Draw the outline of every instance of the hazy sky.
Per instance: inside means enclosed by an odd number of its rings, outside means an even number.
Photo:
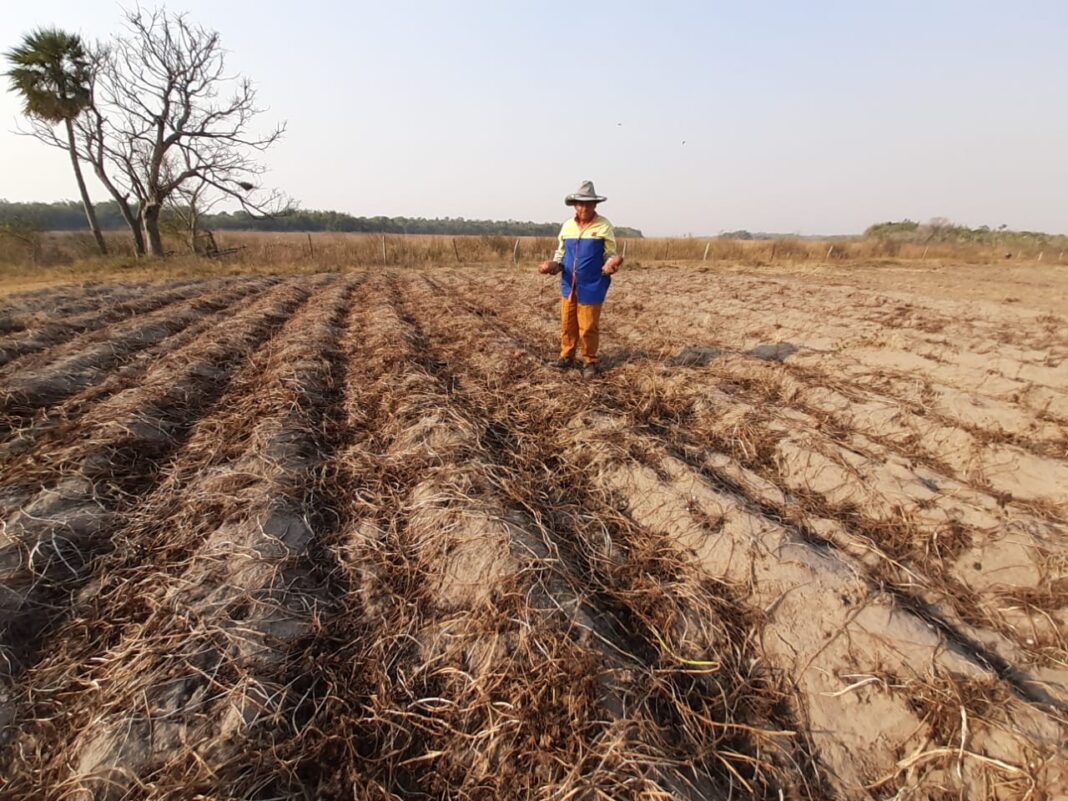
[[[230,68],[255,80],[268,123],[288,120],[288,135],[267,157],[270,183],[296,197],[304,208],[335,209],[358,215],[452,216],[550,221],[568,216],[561,198],[588,177],[609,200],[600,210],[617,224],[640,227],[648,235],[708,234],[736,229],[803,233],[852,233],[880,220],[945,216],[959,222],[1068,233],[1068,1],[985,0],[732,2],[298,2],[180,0],[167,6],[221,32]],[[0,197],[19,201],[75,198],[77,192],[64,154],[12,133],[22,110],[15,94],[0,91]],[[33,27],[52,24],[96,40],[120,29],[121,5],[75,0],[8,3],[0,19],[0,50],[9,50]]]

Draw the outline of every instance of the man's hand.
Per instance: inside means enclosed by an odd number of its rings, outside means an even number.
[[[544,275],[557,275],[562,269],[562,265],[556,261],[547,260],[539,264],[538,271]]]
[[[612,275],[616,273],[623,261],[622,257],[617,255],[610,258],[602,267],[602,273],[605,275]]]

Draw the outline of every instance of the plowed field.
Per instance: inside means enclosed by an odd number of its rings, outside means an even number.
[[[554,281],[502,269],[243,278],[52,289],[6,299],[0,311],[0,788],[4,799],[350,799],[1063,798],[1068,791],[1068,329],[1061,315],[998,298],[965,302],[930,293],[749,273],[664,268],[620,273],[602,316],[603,375],[584,381],[578,371],[554,371],[559,303]],[[1049,268],[1060,292],[1066,271]]]

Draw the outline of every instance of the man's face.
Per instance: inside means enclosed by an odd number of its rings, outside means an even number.
[[[574,204],[576,221],[580,223],[587,223],[593,220],[596,215],[596,202],[575,202]]]

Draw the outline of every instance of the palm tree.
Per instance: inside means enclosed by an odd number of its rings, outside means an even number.
[[[42,29],[26,34],[21,45],[5,54],[12,67],[7,73],[13,90],[23,96],[25,114],[52,124],[64,123],[67,133],[69,153],[88,221],[101,253],[108,252],[97,222],[94,208],[89,198],[79,163],[73,121],[92,103],[92,61],[79,36],[56,29]]]

